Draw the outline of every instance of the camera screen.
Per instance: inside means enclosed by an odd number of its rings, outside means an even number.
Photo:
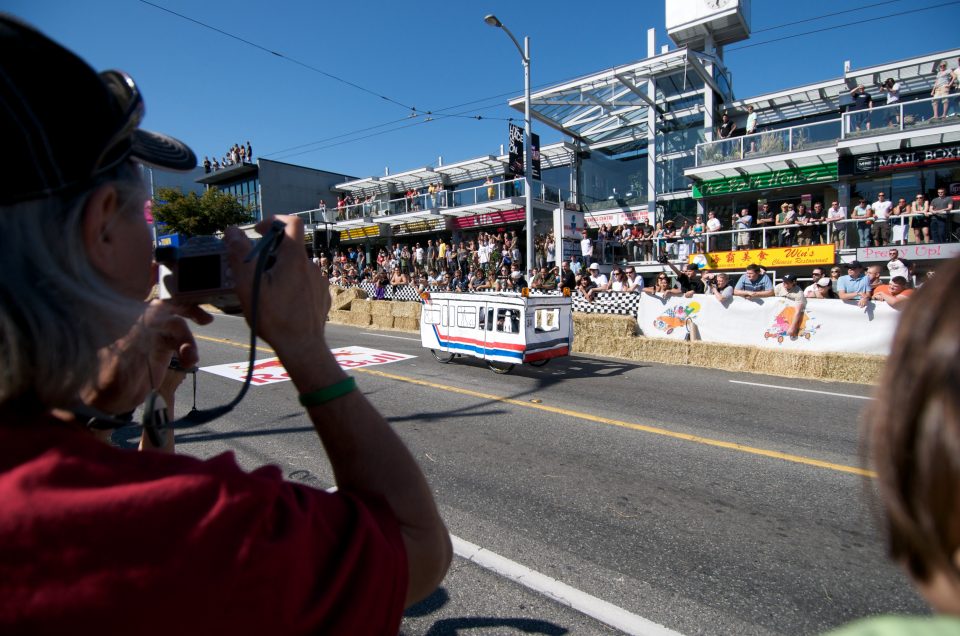
[[[179,293],[184,293],[219,289],[221,285],[221,270],[220,261],[221,257],[218,253],[210,255],[196,256],[181,258],[178,263],[178,279],[177,284]]]

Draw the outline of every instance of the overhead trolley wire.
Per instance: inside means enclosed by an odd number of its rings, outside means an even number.
[[[731,47],[724,49],[727,53],[772,43],[779,42],[788,39],[810,35],[844,27],[853,26],[919,12],[960,4],[960,0],[943,3],[926,7],[922,7],[878,17],[861,19],[853,22],[837,25],[800,33],[781,36],[774,40],[769,40],[735,47]]]

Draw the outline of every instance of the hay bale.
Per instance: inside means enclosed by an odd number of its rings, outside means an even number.
[[[348,312],[343,312],[347,315],[343,324],[365,327],[370,326],[373,317],[367,313],[359,313],[352,311]]]
[[[350,309],[355,300],[367,299],[367,294],[362,289],[356,288],[349,288],[339,292],[333,300],[332,309],[338,310],[343,309]]]
[[[391,319],[390,322],[392,324],[393,313],[392,302],[386,301],[369,300],[367,301],[370,314],[375,317],[387,317]]]
[[[335,323],[342,324],[348,324],[347,321],[352,313],[348,310],[330,310],[328,317],[328,321]]]
[[[390,315],[374,314],[371,315],[372,321],[372,326],[379,328],[392,329],[394,326],[394,317]]]
[[[574,313],[574,336],[581,334],[597,334],[606,337],[633,336],[637,333],[637,322],[635,317],[631,316],[600,314],[582,314]]]
[[[364,300],[353,300],[350,305],[350,312],[370,316],[372,313],[371,305],[376,301]]]
[[[393,327],[398,330],[415,332],[419,333],[420,329],[419,318],[395,317]]]
[[[403,301],[394,301],[392,304],[392,315],[396,318],[410,318],[419,319],[421,312],[421,303],[417,302]]]

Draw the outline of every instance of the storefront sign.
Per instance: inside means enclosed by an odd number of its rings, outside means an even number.
[[[353,240],[365,238],[376,237],[380,235],[379,226],[364,226],[366,227],[353,228],[341,231],[341,240]]]
[[[890,258],[890,250],[895,248],[898,252],[898,257],[909,260],[949,259],[960,255],[960,243],[947,243],[945,244],[929,244],[899,245],[883,247],[857,249],[856,259],[865,262],[876,262],[880,261],[887,262]]]
[[[649,214],[647,210],[641,210],[614,211],[608,212],[588,212],[584,214],[584,221],[590,227],[598,227],[602,224],[606,224],[614,227],[625,224],[647,223],[649,220]]]
[[[710,196],[716,196],[734,193],[780,187],[785,187],[823,182],[835,181],[838,177],[838,168],[837,163],[824,164],[780,170],[760,174],[732,177],[705,181],[693,187],[693,198],[698,199]]]
[[[517,208],[517,209],[487,213],[473,216],[457,218],[453,220],[453,226],[458,229],[467,229],[482,226],[496,225],[517,222],[523,222],[525,219],[525,208]]]
[[[445,231],[445,219],[429,219],[404,223],[393,226],[392,233],[396,236],[423,233]]]
[[[742,269],[751,264],[756,264],[765,268],[824,265],[835,263],[835,249],[834,245],[810,246],[786,248],[775,248],[706,253],[690,255],[688,261],[706,269]]]
[[[914,168],[960,161],[960,145],[946,145],[934,147],[900,150],[889,152],[867,154],[841,158],[840,162],[839,173],[843,175],[859,175],[885,172],[908,168]]]

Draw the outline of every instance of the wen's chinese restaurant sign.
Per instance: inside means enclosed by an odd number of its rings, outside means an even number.
[[[742,269],[751,264],[756,264],[767,269],[782,267],[811,266],[831,264],[835,263],[835,248],[833,245],[759,249],[719,252],[689,255],[688,262],[697,264],[700,268],[721,270],[726,269]]]
[[[710,196],[716,196],[748,191],[760,190],[779,187],[786,187],[833,181],[838,180],[838,164],[834,162],[825,164],[783,169],[769,172],[710,180],[694,185],[693,190],[693,198],[698,199]]]

